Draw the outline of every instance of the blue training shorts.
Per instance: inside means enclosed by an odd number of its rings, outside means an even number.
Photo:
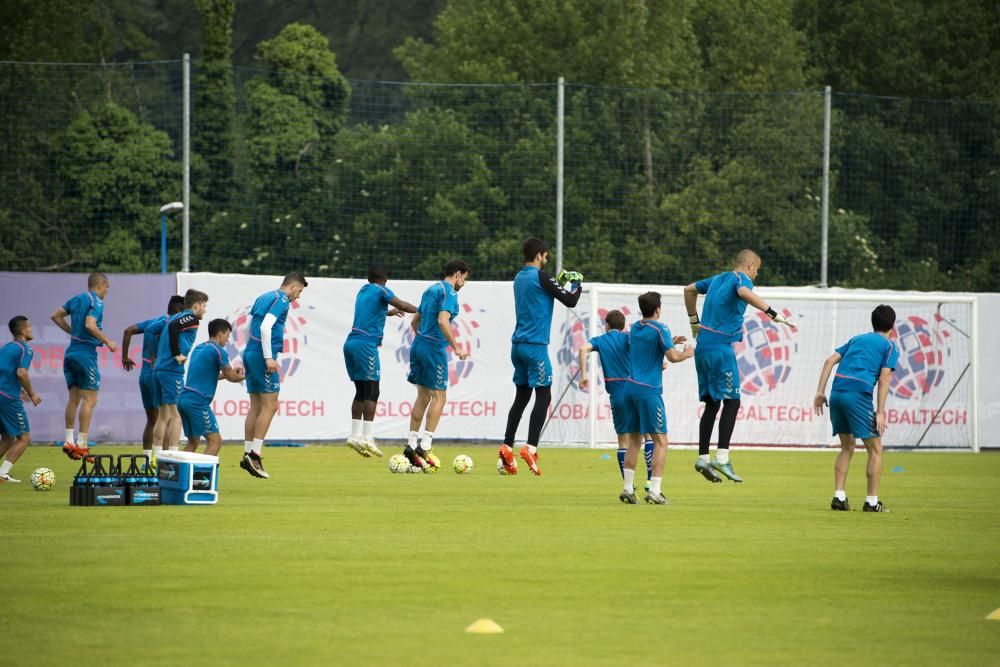
[[[244,351],[242,357],[246,375],[246,385],[248,393],[280,393],[280,372],[267,373],[264,357],[260,349],[248,347]]]
[[[27,415],[21,400],[6,401],[0,402],[0,432],[10,437],[15,438],[23,434],[30,433],[30,427]]]
[[[184,434],[188,438],[204,436],[213,433],[218,433],[219,429],[216,417],[209,401],[203,396],[193,391],[184,391],[181,395],[177,405],[181,417]]]
[[[543,387],[552,386],[553,369],[548,354],[548,346],[544,344],[522,343],[512,343],[511,360],[514,367],[513,383],[518,386]]]
[[[872,438],[879,437],[876,428],[874,408],[871,395],[860,392],[833,391],[829,399],[829,410],[834,435],[843,434],[852,434],[856,438]]]
[[[426,342],[418,337],[414,342],[410,351],[410,370],[407,379],[410,383],[436,390],[443,391],[447,389],[449,376],[448,367],[447,348],[439,345]]]
[[[100,387],[101,376],[97,359],[96,350],[89,352],[75,353],[67,351],[64,361],[64,378],[69,389],[74,387],[89,391],[98,391]]]
[[[141,371],[139,377],[139,385],[142,402],[144,409],[149,410],[158,408],[161,401],[161,394],[159,385],[156,379],[155,370],[144,366]]]
[[[380,381],[381,374],[379,352],[374,340],[360,337],[353,337],[346,340],[343,347],[343,351],[347,370],[350,380],[355,382],[362,381]]]
[[[651,393],[628,391],[626,398],[634,415],[633,419],[638,422],[638,428],[630,432],[653,433],[667,434],[667,424],[665,408],[663,402],[662,393]]]
[[[715,401],[720,401],[730,399],[740,400],[740,376],[735,353],[732,346],[727,344],[720,345],[696,345],[694,358],[698,382],[699,399],[703,401],[709,398]]]
[[[637,414],[627,399],[625,389],[617,391],[609,396],[613,423],[616,434],[624,434],[635,433],[640,431],[638,418]]]
[[[159,391],[159,399],[161,405],[176,405],[182,390],[183,382],[183,373],[175,373],[159,370],[154,372]]]

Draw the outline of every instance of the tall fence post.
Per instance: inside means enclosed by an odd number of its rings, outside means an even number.
[[[831,86],[826,86],[824,90],[823,163],[821,213],[821,264],[820,287],[828,288],[829,199],[830,160],[831,128]]]
[[[563,218],[564,196],[564,151],[565,81],[564,77],[559,77],[557,87],[557,172],[556,195],[556,274],[563,269]]]
[[[191,108],[190,92],[191,88],[190,65],[190,54],[185,53],[183,57],[183,188],[182,198],[183,204],[183,250],[182,271],[190,272],[190,142],[191,134],[190,130]]]

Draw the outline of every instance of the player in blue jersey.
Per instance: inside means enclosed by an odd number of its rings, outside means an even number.
[[[153,446],[153,433],[158,414],[159,400],[159,389],[153,369],[157,351],[159,338],[168,318],[182,311],[184,306],[184,296],[174,295],[169,298],[167,313],[129,326],[124,330],[121,347],[122,353],[122,365],[125,371],[130,372],[136,365],[129,355],[132,336],[139,334],[143,334],[143,344],[141,354],[141,370],[138,378],[141,398],[146,415],[146,424],[143,431],[142,441],[143,451],[148,460],[151,456],[158,456],[162,449],[159,445]]]
[[[212,405],[219,379],[224,379],[237,384],[244,380],[244,369],[232,369],[225,347],[229,341],[232,328],[229,322],[224,319],[214,319],[208,323],[209,340],[197,346],[191,353],[185,385],[177,405],[183,426],[184,434],[189,439],[184,451],[195,452],[203,436],[206,440],[205,454],[217,455],[222,445],[222,439]]]
[[[158,414],[153,433],[153,446],[159,445],[162,449],[173,450],[177,448],[182,426],[177,405],[183,385],[185,364],[196,339],[198,327],[207,310],[208,295],[190,288],[184,295],[184,310],[168,318],[160,335],[153,367],[159,393]]]
[[[629,361],[630,369],[623,404],[622,427],[629,430],[628,445],[624,467],[624,487],[618,499],[625,504],[638,504],[633,484],[636,465],[642,442],[641,433],[649,433],[654,443],[651,484],[644,498],[646,503],[664,505],[669,503],[661,488],[667,448],[667,421],[663,397],[663,358],[672,363],[679,363],[695,355],[691,345],[682,350],[675,347],[686,343],[686,338],[682,336],[673,337],[668,327],[659,322],[661,314],[661,295],[656,292],[648,292],[639,296],[638,301],[642,319],[631,327],[629,335]]]
[[[511,358],[514,368],[515,399],[509,411],[503,444],[499,447],[499,456],[504,469],[509,474],[516,474],[517,470],[513,449],[520,420],[534,390],[535,400],[529,419],[527,442],[518,452],[536,476],[540,475],[537,446],[551,400],[552,368],[548,353],[554,301],[558,300],[570,309],[576,306],[582,293],[579,281],[573,281],[569,291],[562,288],[554,278],[542,270],[549,259],[549,249],[545,241],[532,237],[523,242],[522,248],[525,264],[515,277],[513,284],[515,302],[516,324],[512,339]]]
[[[753,250],[744,249],[737,255],[733,269],[690,284],[684,289],[684,300],[696,343],[695,360],[698,382],[699,400],[706,404],[699,424],[699,455],[694,469],[711,482],[722,482],[716,471],[735,482],[744,481],[734,471],[729,455],[730,442],[740,407],[740,391],[741,381],[733,344],[742,341],[744,313],[748,304],[764,312],[774,321],[795,328],[793,324],[752,291],[762,260]],[[711,460],[709,456],[711,436],[720,407],[719,436],[716,458]],[[697,299],[699,294],[705,295],[701,318],[697,312]]]
[[[451,322],[459,314],[458,293],[465,284],[472,270],[464,260],[452,259],[445,265],[442,279],[428,287],[423,293],[418,310],[411,323],[415,336],[410,351],[410,370],[407,380],[417,386],[417,394],[410,416],[410,428],[404,453],[411,465],[432,473],[440,467],[440,460],[432,453],[433,439],[447,399],[446,393],[449,379],[447,350],[449,346],[460,360],[469,358],[469,348],[461,349],[454,336]],[[419,433],[423,422],[424,432]]]
[[[0,459],[0,483],[16,483],[20,482],[9,474],[13,466],[31,442],[29,422],[21,399],[30,400],[36,407],[42,400],[33,390],[29,376],[29,370],[34,352],[28,343],[33,337],[32,326],[27,317],[18,315],[10,320],[8,327],[14,339],[0,349]]]
[[[388,273],[382,264],[372,264],[368,271],[368,283],[362,287],[356,298],[352,328],[343,346],[345,361],[349,377],[355,386],[355,394],[351,406],[352,430],[346,444],[364,457],[383,456],[373,438],[373,424],[380,390],[379,386],[381,373],[378,349],[381,345],[386,317],[402,317],[404,313],[416,313],[418,308],[396,296],[386,285]]]
[[[894,311],[889,305],[878,305],[871,314],[872,332],[856,336],[837,349],[824,363],[813,406],[817,415],[822,415],[824,404],[829,406],[834,435],[839,435],[841,450],[835,462],[835,492],[831,504],[831,510],[850,511],[845,488],[849,465],[853,454],[856,438],[861,438],[868,453],[867,471],[867,495],[863,512],[888,512],[878,497],[882,466],[882,446],[881,437],[886,428],[885,406],[892,374],[895,369],[899,354],[898,347],[889,339],[897,318]],[[833,367],[839,364],[828,402],[825,389]],[[876,389],[876,410],[872,409],[872,390]]]
[[[263,466],[261,456],[264,441],[271,422],[278,409],[278,399],[280,388],[280,368],[277,359],[284,347],[284,329],[291,303],[298,299],[308,283],[302,273],[293,272],[286,275],[278,289],[266,292],[257,298],[251,308],[250,338],[243,352],[243,364],[246,375],[246,384],[250,399],[250,407],[245,423],[244,455],[240,462],[241,467],[254,477],[263,478],[269,477]]]
[[[97,348],[104,344],[112,353],[117,350],[116,344],[103,335],[104,299],[109,289],[110,283],[106,274],[95,272],[88,275],[88,291],[71,298],[51,315],[52,321],[70,336],[71,340],[64,357],[64,375],[69,392],[65,415],[65,435],[62,449],[71,459],[78,460],[82,457],[89,457],[88,437],[93,411],[96,405],[101,378],[97,357]],[[74,427],[78,417],[79,435],[74,441]]]

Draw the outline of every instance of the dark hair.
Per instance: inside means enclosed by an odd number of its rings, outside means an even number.
[[[458,273],[462,273],[471,274],[471,267],[467,262],[461,259],[451,259],[444,265],[443,272],[444,277],[449,277]]]
[[[638,297],[638,303],[643,317],[651,317],[655,314],[657,309],[661,307],[661,296],[659,292],[651,291],[643,294]]]
[[[192,289],[186,291],[183,304],[185,309],[189,309],[194,305],[198,303],[206,303],[209,299],[208,295],[203,292]]]
[[[176,295],[171,296],[168,302],[167,312],[169,316],[179,313],[184,309],[185,299],[182,295]]]
[[[307,287],[308,283],[304,275],[300,272],[289,272],[284,278],[281,287],[289,286],[289,285],[297,283],[302,285],[303,287]]]
[[[620,330],[624,330],[625,324],[625,316],[622,311],[615,309],[608,312],[605,317],[605,322],[611,329]]]
[[[368,270],[367,279],[369,283],[384,283],[389,277],[386,267],[380,263],[374,263],[369,266]]]
[[[872,312],[871,317],[871,321],[874,331],[879,332],[888,332],[892,330],[895,324],[896,318],[896,314],[893,308],[887,305],[883,304],[876,307]]]
[[[18,315],[9,320],[9,330],[14,337],[21,335],[28,321],[27,317],[22,315]]]
[[[109,282],[107,275],[101,272],[94,272],[88,275],[88,288],[92,288],[97,287],[101,284],[105,282]]]
[[[534,261],[538,254],[547,252],[549,250],[549,246],[543,241],[536,237],[530,237],[523,242],[522,249],[525,261],[528,262]]]
[[[208,334],[210,338],[214,338],[219,333],[232,330],[231,324],[226,319],[218,318],[210,321],[208,325]]]

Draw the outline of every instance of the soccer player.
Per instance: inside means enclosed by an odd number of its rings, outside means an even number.
[[[179,398],[177,406],[188,442],[185,451],[195,452],[203,435],[206,440],[206,454],[217,455],[222,445],[222,440],[212,405],[218,382],[222,378],[234,383],[244,381],[244,369],[233,369],[229,363],[229,356],[224,347],[228,344],[232,328],[229,322],[222,318],[209,321],[208,329],[209,340],[197,346],[191,354],[185,386]]]
[[[629,359],[630,371],[625,392],[623,427],[629,430],[628,447],[624,464],[624,487],[618,499],[625,504],[637,504],[633,481],[643,433],[651,434],[654,444],[651,484],[643,499],[650,504],[665,505],[670,502],[662,493],[662,481],[667,449],[667,422],[663,398],[662,374],[664,358],[671,363],[679,363],[695,355],[691,345],[679,350],[676,346],[687,342],[684,336],[672,337],[669,328],[659,321],[661,314],[661,294],[647,291],[638,298],[642,319],[631,327],[629,335]]]
[[[136,365],[129,355],[131,339],[136,334],[143,334],[143,341],[140,373],[138,378],[141,397],[146,416],[146,424],[143,431],[143,452],[148,460],[153,456],[158,456],[162,449],[160,445],[153,446],[153,433],[158,414],[160,392],[153,369],[160,335],[169,317],[181,312],[184,307],[184,296],[172,295],[169,300],[166,315],[161,315],[129,326],[124,330],[121,347],[122,353],[122,364],[125,371],[130,372]]]
[[[795,328],[794,324],[783,317],[752,291],[762,260],[753,250],[745,249],[738,253],[733,269],[685,286],[684,299],[696,344],[695,361],[698,382],[699,400],[706,404],[699,425],[699,455],[694,469],[712,483],[722,482],[716,471],[735,482],[744,481],[734,471],[729,455],[730,443],[740,406],[740,375],[733,344],[742,341],[744,313],[748,304],[764,312],[774,321]],[[719,435],[716,458],[709,460],[710,441],[720,407]],[[697,299],[699,294],[705,295],[701,319],[697,312]]]
[[[839,435],[841,450],[835,461],[835,490],[831,505],[831,510],[850,511],[845,489],[846,479],[855,444],[856,438],[861,438],[868,453],[867,471],[867,495],[863,512],[888,512],[878,497],[882,466],[882,448],[881,437],[886,428],[885,406],[892,374],[898,360],[899,350],[889,337],[895,324],[896,314],[889,305],[878,305],[871,314],[872,332],[855,336],[839,348],[824,362],[814,402],[816,415],[822,415],[824,404],[829,406],[834,435]],[[832,368],[839,363],[828,402],[825,390]],[[872,408],[872,391],[877,388],[874,414]]]
[[[23,453],[31,442],[29,422],[22,402],[22,394],[36,406],[40,404],[41,399],[33,390],[29,376],[29,370],[34,351],[27,343],[33,339],[31,322],[24,316],[19,315],[9,320],[9,329],[14,339],[0,349],[0,435],[0,458],[0,483],[17,483],[21,481],[12,477],[10,473],[13,465]]]
[[[452,259],[445,266],[442,280],[431,285],[423,293],[418,310],[411,323],[415,336],[410,352],[410,370],[407,380],[417,386],[417,395],[410,417],[410,428],[404,453],[411,465],[430,472],[441,467],[438,458],[432,455],[433,439],[445,405],[448,382],[448,364],[447,347],[451,347],[460,360],[469,358],[469,351],[460,349],[453,332],[451,322],[459,314],[458,293],[465,284],[471,271],[470,265],[460,259]],[[420,434],[422,422],[425,430]]]
[[[154,425],[153,445],[161,444],[162,449],[176,450],[182,426],[177,406],[184,380],[184,367],[194,343],[199,325],[207,310],[208,296],[199,290],[189,289],[184,296],[184,310],[170,317],[164,327],[159,338],[156,356],[153,366],[159,393],[158,417]]]
[[[503,445],[499,447],[499,457],[507,474],[516,474],[517,470],[513,454],[516,432],[534,389],[535,401],[529,419],[527,443],[518,451],[534,475],[540,476],[537,447],[551,398],[552,370],[548,349],[554,300],[558,300],[570,309],[576,306],[582,293],[579,281],[573,281],[569,291],[562,288],[554,278],[542,270],[549,259],[549,248],[544,241],[533,237],[524,241],[522,248],[525,264],[513,281],[516,317],[516,325],[512,338],[511,358],[514,368],[515,399],[509,411]]]
[[[101,378],[97,360],[97,347],[105,344],[112,353],[117,350],[116,344],[103,335],[104,299],[110,287],[109,277],[99,271],[88,275],[88,291],[71,298],[51,315],[52,321],[72,338],[64,358],[64,375],[69,392],[65,415],[65,436],[62,451],[74,460],[89,456],[88,437],[93,411],[96,405]],[[78,437],[74,443],[74,425],[78,420],[79,428]],[[65,320],[70,316],[70,324]]]
[[[372,264],[368,271],[368,284],[362,287],[356,298],[353,325],[343,347],[343,351],[348,374],[355,387],[355,394],[351,406],[352,430],[346,444],[364,457],[369,457],[373,454],[379,457],[383,455],[375,443],[372,433],[375,414],[380,391],[379,385],[381,373],[378,349],[381,345],[386,317],[402,316],[406,313],[415,313],[418,308],[399,298],[386,285],[388,273],[382,264]]]
[[[246,375],[246,384],[251,403],[245,423],[244,455],[240,464],[250,475],[260,478],[270,477],[263,467],[261,455],[264,440],[272,420],[278,409],[278,399],[280,388],[280,376],[277,356],[284,348],[284,328],[291,302],[297,300],[308,284],[302,273],[292,272],[285,276],[279,289],[266,292],[256,299],[251,309],[250,338],[243,353],[243,364]]]

